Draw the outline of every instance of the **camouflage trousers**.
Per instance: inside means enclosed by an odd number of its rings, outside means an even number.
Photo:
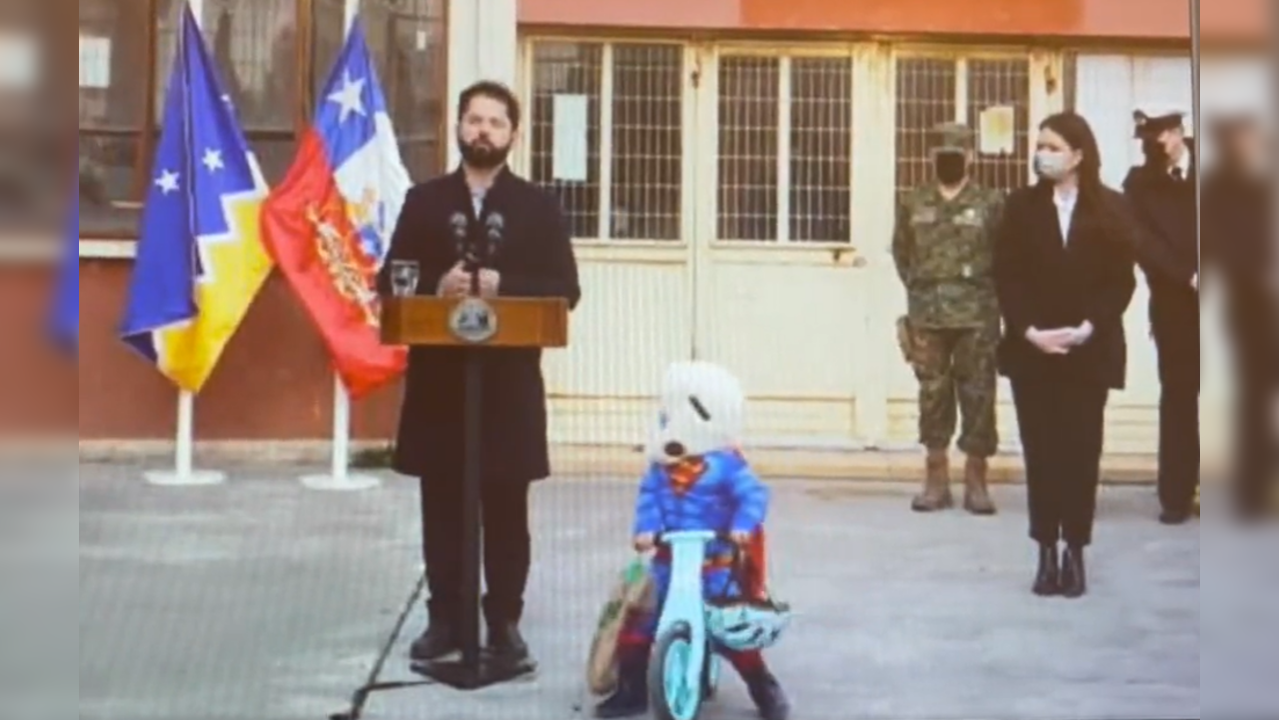
[[[914,369],[920,385],[919,400],[919,428],[921,444],[932,450],[949,449],[955,434],[958,414],[963,419],[958,448],[969,456],[992,457],[997,451],[999,441],[996,418],[998,325],[985,328],[912,328]]]

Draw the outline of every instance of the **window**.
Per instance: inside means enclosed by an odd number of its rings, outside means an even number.
[[[901,193],[934,181],[931,160],[931,129],[940,122],[964,122],[979,136],[984,116],[1011,120],[1006,142],[976,147],[973,177],[985,187],[1007,191],[1025,185],[1030,162],[1029,131],[1030,72],[1028,59],[1024,57],[992,58],[925,57],[902,57],[897,60],[897,190]]]
[[[147,186],[165,90],[172,67],[183,0],[82,0],[80,6],[80,86],[79,90],[81,231],[86,236],[134,237]],[[204,37],[241,124],[269,182],[281,179],[293,160],[297,134],[311,120],[317,88],[323,84],[343,41],[343,0],[204,0],[201,20]],[[444,0],[361,0],[361,15],[410,173],[418,180],[438,172],[443,165],[440,142],[445,89]]]
[[[896,124],[896,178],[899,191],[907,191],[933,181],[930,130],[939,123],[955,121],[958,80],[956,62],[951,59],[923,58],[902,58],[897,61],[896,86],[897,119]]]
[[[847,243],[851,241],[852,61],[850,57],[776,57],[726,56],[719,62],[718,233],[720,240]]]
[[[448,134],[446,74],[447,61],[445,0],[360,0],[361,20],[388,104],[389,113],[398,139],[402,157],[414,181],[422,181],[442,171],[447,151],[444,141]],[[343,0],[326,0],[316,3],[314,51],[314,92],[318,94],[343,43]]]
[[[52,14],[45,17],[30,4],[0,3],[0,227],[15,230],[24,237],[46,234],[32,232],[53,222],[61,224],[65,217],[66,167],[69,160],[65,122],[70,115],[60,103],[55,83],[46,81],[58,75],[57,59],[70,51],[49,41],[57,36],[55,27],[44,27],[52,21]]]
[[[155,112],[154,84],[147,69],[153,67],[156,2],[131,0],[86,0],[79,5],[79,170],[80,220],[82,229],[119,230],[135,225],[147,172],[146,162],[154,138],[149,136],[147,116]]]
[[[529,134],[532,181],[559,195],[574,237],[611,240],[678,241],[681,237],[683,181],[683,49],[677,45],[628,43],[540,42],[533,44]]]

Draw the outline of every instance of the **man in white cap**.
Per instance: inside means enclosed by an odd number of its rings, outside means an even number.
[[[1184,124],[1185,112],[1178,108],[1143,108],[1134,112],[1135,137],[1142,141],[1146,163],[1131,170],[1124,182],[1124,190],[1142,226],[1142,241],[1137,254],[1150,288],[1150,319],[1157,350],[1161,392],[1159,420],[1158,492],[1162,510],[1160,521],[1166,524],[1182,524],[1192,516],[1199,479],[1200,456],[1199,419],[1200,367],[1198,279],[1199,273],[1196,172],[1195,162]]]

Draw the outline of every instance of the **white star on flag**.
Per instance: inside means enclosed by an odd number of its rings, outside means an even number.
[[[366,111],[363,105],[362,94],[366,79],[353,79],[349,72],[345,72],[343,80],[343,86],[328,97],[328,101],[336,103],[340,106],[340,114],[339,123],[344,123],[352,112],[365,116]]]
[[[211,173],[224,168],[221,151],[210,148],[205,151],[201,162]]]
[[[156,179],[155,184],[165,196],[179,189],[178,180],[180,174],[167,170],[163,170],[159,178]]]

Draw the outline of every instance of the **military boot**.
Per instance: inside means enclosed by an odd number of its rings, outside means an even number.
[[[931,512],[952,508],[954,503],[950,488],[949,465],[948,453],[944,450],[929,450],[926,462],[926,479],[922,493],[916,496],[912,502],[912,509],[917,512]]]
[[[970,513],[976,515],[992,515],[996,513],[996,508],[989,494],[987,485],[988,461],[983,457],[969,456],[965,468],[965,487],[964,508]]]

